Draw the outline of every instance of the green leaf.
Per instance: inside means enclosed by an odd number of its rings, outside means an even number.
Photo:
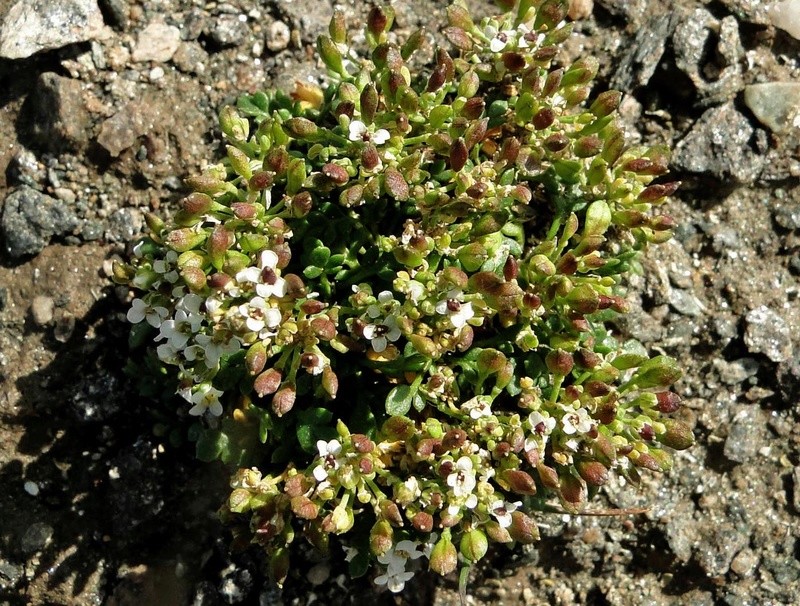
[[[394,416],[402,416],[408,413],[412,405],[415,394],[409,385],[399,385],[392,389],[386,398],[385,407],[387,414]]]
[[[323,269],[319,267],[311,266],[307,266],[303,271],[303,273],[306,278],[313,279],[317,278],[323,273]]]
[[[219,430],[207,429],[200,434],[196,444],[196,457],[203,462],[210,462],[222,457],[222,452],[228,448],[228,437]]]
[[[359,550],[359,551],[355,557],[351,559],[348,565],[348,570],[351,578],[357,578],[365,575],[369,568],[371,561],[370,555],[368,549]]]
[[[333,413],[326,408],[318,407],[306,409],[298,413],[298,419],[300,423],[315,425],[324,425],[330,423],[333,418]]]
[[[320,268],[324,268],[331,256],[331,252],[329,248],[325,246],[318,246],[311,252],[310,256],[310,260],[311,264],[315,266]]]

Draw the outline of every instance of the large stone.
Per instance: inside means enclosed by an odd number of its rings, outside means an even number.
[[[78,227],[79,221],[72,209],[62,202],[26,186],[22,186],[8,195],[4,201],[0,223],[0,233],[5,251],[12,259],[39,253],[49,242],[53,236],[68,234]]]
[[[88,142],[90,121],[88,112],[85,106],[81,83],[77,80],[60,76],[50,71],[40,75],[32,99],[34,108],[33,131],[35,137],[44,150],[57,153],[63,150],[79,150]]]
[[[745,103],[759,121],[775,133],[780,134],[786,133],[795,128],[800,128],[800,83],[790,82],[770,82],[745,86],[744,95]]]
[[[95,0],[18,0],[0,20],[0,58],[19,59],[28,57],[40,51],[55,49],[71,44],[91,40],[99,36],[104,27],[102,14]]]
[[[771,6],[768,16],[771,23],[775,26],[785,31],[795,38],[800,40],[800,0],[785,0]]]
[[[751,183],[758,177],[764,162],[764,155],[754,148],[758,142],[756,132],[747,117],[740,113],[731,102],[707,110],[694,125],[691,130],[676,146],[673,162],[676,167],[691,173],[709,174],[721,181],[731,181],[742,184]]]

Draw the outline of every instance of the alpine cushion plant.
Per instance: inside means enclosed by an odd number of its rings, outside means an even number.
[[[436,48],[432,66],[416,73],[408,60],[427,40],[420,30],[401,44],[388,41],[394,14],[389,7],[371,9],[366,25],[367,56],[352,49],[342,13],[336,12],[317,49],[329,75],[326,87],[301,82],[291,95],[258,92],[221,111],[220,125],[227,142],[227,158],[186,181],[193,190],[171,220],[148,216],[149,235],[136,245],[131,264],[116,266],[116,278],[141,292],[128,312],[134,345],[147,347],[147,364],[179,396],[178,414],[193,420],[189,431],[201,460],[221,459],[238,467],[223,514],[239,545],[254,543],[266,549],[275,580],[285,579],[291,548],[302,537],[321,550],[344,553],[354,576],[377,566],[375,582],[398,592],[422,564],[443,575],[482,559],[491,543],[536,542],[538,515],[555,504],[577,513],[614,472],[636,482],[640,470],[665,471],[672,465],[668,450],[688,448],[694,439],[688,426],[670,417],[681,401],[669,388],[681,375],[674,361],[613,337],[609,320],[628,311],[620,290],[641,249],[670,238],[672,219],[655,211],[678,184],[650,182],[667,171],[667,152],[660,147],[628,148],[616,116],[621,94],[602,91],[586,106],[598,65],[592,57],[558,67],[559,46],[570,34],[566,0],[497,2],[507,13],[476,24],[460,2],[448,8],[447,46]]]

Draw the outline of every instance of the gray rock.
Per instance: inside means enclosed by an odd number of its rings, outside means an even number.
[[[697,90],[700,104],[706,106],[727,101],[733,98],[743,86],[741,64],[744,52],[738,33],[738,23],[732,15],[718,21],[706,8],[697,8],[693,12],[684,14],[675,29],[672,39],[676,66],[687,75]],[[716,41],[716,52],[708,52],[708,47]],[[708,59],[705,63],[697,63],[704,58]]]
[[[72,209],[61,202],[24,185],[9,194],[4,201],[2,217],[0,221],[0,233],[6,253],[15,258],[39,253],[49,242],[53,236],[68,234],[79,226],[79,222]]]
[[[742,358],[731,362],[728,362],[722,359],[715,359],[712,364],[717,371],[723,384],[730,385],[736,385],[741,383],[753,376],[756,375],[759,369],[759,364],[752,358]]]
[[[666,14],[655,15],[641,27],[620,60],[619,65],[611,78],[610,87],[615,89],[628,91],[647,84],[655,71],[664,52],[667,40],[674,30],[679,18],[677,12],[671,11]]]
[[[28,57],[40,51],[60,48],[66,45],[91,40],[101,33],[104,25],[102,14],[95,0],[17,0],[0,21],[0,58],[19,59]]]
[[[55,305],[54,300],[50,297],[42,295],[37,295],[33,300],[31,306],[31,315],[34,322],[38,327],[43,327],[49,324],[53,319]]]
[[[691,130],[676,146],[673,162],[677,168],[693,173],[707,173],[721,181],[733,181],[744,184],[753,182],[758,177],[764,161],[763,155],[752,146],[756,132],[746,117],[736,110],[732,102],[707,110],[694,125]]]
[[[219,593],[223,601],[228,604],[238,604],[246,599],[253,586],[253,578],[249,571],[244,569],[239,569],[232,574],[224,578],[220,584]]]
[[[787,204],[778,204],[773,211],[773,216],[776,222],[779,225],[784,228],[790,230],[800,229],[800,205],[796,202],[792,201]]]
[[[704,525],[705,532],[697,550],[697,558],[700,565],[709,577],[720,577],[726,574],[730,568],[733,557],[748,545],[749,537],[729,523],[724,523],[720,525]]]
[[[731,562],[729,569],[741,577],[746,577],[752,574],[758,563],[758,557],[756,553],[749,548],[745,548],[736,555]]]
[[[595,0],[597,4],[614,16],[619,17],[628,22],[637,22],[647,10],[647,0],[629,0],[625,2],[621,2],[618,0]]]
[[[315,41],[318,35],[326,33],[333,10],[331,2],[316,0],[295,0],[291,2],[283,2],[278,4],[278,8],[285,18],[283,20],[298,29],[302,39],[308,41]]]
[[[109,217],[107,230],[105,236],[108,241],[127,242],[140,233],[143,225],[143,219],[141,214],[138,210],[129,208],[121,208],[116,211]]]
[[[271,22],[266,31],[266,45],[269,50],[274,52],[278,52],[288,47],[291,37],[291,33],[289,27],[282,21],[278,21]]]
[[[672,308],[683,316],[698,317],[703,316],[704,308],[702,304],[692,292],[680,289],[670,289],[669,294],[669,303]]]
[[[136,62],[145,62],[150,61],[162,63],[170,60],[177,50],[181,40],[180,30],[176,27],[162,23],[155,22],[150,24],[140,32],[132,54],[132,60]]]
[[[8,172],[9,179],[11,183],[32,187],[36,187],[43,183],[46,177],[46,172],[44,167],[38,160],[33,152],[23,147],[19,147],[12,157],[9,163]]]
[[[52,526],[42,522],[37,522],[27,528],[20,541],[20,550],[26,554],[32,554],[42,550],[49,542],[53,536],[54,530]]]
[[[679,503],[668,519],[664,529],[669,546],[671,550],[680,561],[684,562],[688,562],[692,555],[693,550],[698,538],[698,530],[697,525],[693,517],[694,508],[691,502],[686,501]]]
[[[737,463],[742,463],[756,456],[759,449],[763,444],[763,438],[761,430],[763,422],[756,407],[748,406],[740,409],[731,422],[723,451],[726,458]]]
[[[198,74],[204,73],[206,68],[205,66],[208,59],[208,54],[199,43],[192,41],[181,43],[173,58],[173,62],[179,70],[185,73]]]
[[[56,153],[65,150],[79,150],[87,144],[90,121],[89,115],[84,103],[82,86],[78,80],[62,77],[50,71],[40,75],[32,98],[34,107],[33,134],[43,149]]]
[[[800,127],[800,83],[788,82],[771,82],[767,83],[747,85],[744,90],[744,102],[761,123],[777,134],[787,133],[794,128]]]
[[[10,588],[15,586],[21,579],[25,569],[22,566],[5,561],[0,561],[0,587],[5,588]]]
[[[746,314],[746,328],[744,338],[745,344],[750,352],[764,354],[771,360],[775,362],[782,362],[788,359],[792,354],[793,349],[791,332],[784,319],[772,310],[765,306],[760,306]]]
[[[214,20],[210,34],[211,40],[221,48],[226,48],[238,46],[243,43],[249,32],[249,28],[247,24],[245,15],[245,20],[240,19],[240,15],[222,15]]]
[[[800,39],[800,0],[784,0],[771,6],[768,15],[768,19],[773,25],[782,29],[796,39]]]

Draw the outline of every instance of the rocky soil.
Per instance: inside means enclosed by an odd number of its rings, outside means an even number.
[[[332,13],[331,0],[155,0],[0,0],[0,440],[0,605],[261,604],[458,604],[455,580],[422,576],[399,596],[375,593],[368,581],[346,581],[338,561],[297,561],[282,593],[265,582],[259,553],[227,555],[227,538],[214,513],[225,492],[226,470],[195,462],[187,448],[174,448],[159,436],[124,373],[127,293],[109,284],[110,261],[126,252],[143,227],[143,210],[170,211],[184,192],[183,179],[219,157],[215,113],[239,93],[320,76],[313,45]],[[678,387],[699,443],[679,456],[668,478],[648,476],[639,487],[609,486],[593,509],[647,507],[646,515],[541,516],[543,541],[533,549],[502,550],[472,575],[469,605],[800,604],[800,96],[800,2],[757,0],[575,0],[576,34],[567,46],[567,55],[596,54],[603,65],[597,91],[610,87],[626,92],[623,114],[633,140],[674,146],[673,173],[685,183],[668,208],[680,225],[675,240],[650,252],[632,283],[631,300],[640,310],[619,326],[620,332],[679,359],[687,372]],[[444,1],[396,0],[397,28],[402,33],[424,24],[432,34],[440,27]],[[344,0],[352,25],[360,24],[367,2]],[[487,12],[486,2],[473,0],[477,12]]]

